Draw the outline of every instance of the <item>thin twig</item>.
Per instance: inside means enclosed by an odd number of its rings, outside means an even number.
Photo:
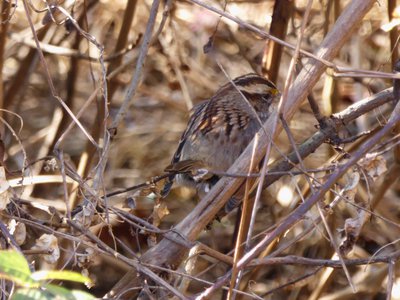
[[[143,67],[145,63],[147,56],[148,51],[152,36],[152,33],[154,28],[160,0],[154,0],[152,4],[148,21],[140,50],[133,77],[128,87],[123,101],[118,112],[111,125],[111,129],[116,130],[125,115],[131,101],[135,94],[140,82],[142,74]]]
[[[272,241],[290,228],[299,221],[302,217],[329,189],[344,173],[362,157],[384,136],[389,133],[392,129],[400,120],[400,114],[393,114],[392,117],[386,125],[376,134],[362,145],[358,151],[352,156],[344,166],[336,169],[331,175],[320,189],[308,199],[289,215],[286,218],[272,233],[268,235],[261,241],[248,253],[242,258],[238,265],[238,268],[243,268],[263,250]],[[207,291],[202,295],[207,295],[211,292],[220,287],[226,282],[230,275],[230,271],[221,278]]]

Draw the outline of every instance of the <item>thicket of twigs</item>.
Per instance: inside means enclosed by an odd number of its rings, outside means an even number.
[[[36,269],[74,270],[89,276],[94,282],[89,291],[95,296],[122,299],[163,299],[197,297],[214,299],[400,299],[400,282],[398,271],[400,221],[398,179],[400,172],[399,124],[400,108],[395,100],[400,94],[398,86],[392,94],[394,64],[398,58],[398,29],[400,10],[395,1],[354,0],[350,1],[326,0],[320,1],[292,0],[226,1],[135,1],[66,1],[2,0],[1,8],[0,48],[1,160],[1,248],[21,251]],[[260,132],[259,142],[250,146],[206,197],[198,202],[194,191],[178,187],[164,200],[160,196],[164,172],[175,150],[192,106],[210,96],[229,78],[255,71],[272,79],[282,92],[280,114],[270,118]],[[253,172],[259,179],[242,208],[217,222],[214,217],[227,200],[246,180],[250,159],[260,163],[260,171]],[[3,299],[7,299],[12,285],[2,284]],[[262,160],[267,151],[269,160]]]

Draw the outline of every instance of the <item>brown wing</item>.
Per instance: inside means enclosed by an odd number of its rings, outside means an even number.
[[[179,142],[178,147],[173,157],[170,165],[166,167],[165,172],[173,172],[173,174],[167,178],[163,188],[160,195],[164,198],[168,195],[172,186],[176,175],[180,171],[174,170],[174,165],[180,161],[182,154],[182,150],[188,138],[192,133],[198,122],[199,118],[203,112],[204,108],[208,105],[209,101],[205,101],[200,103],[193,108],[193,113],[190,118],[187,126],[181,137]]]

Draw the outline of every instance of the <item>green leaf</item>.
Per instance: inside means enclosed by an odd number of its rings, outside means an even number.
[[[12,251],[5,250],[0,252],[0,278],[4,278],[15,282],[20,285],[33,287],[37,287],[38,283],[34,281],[31,277],[31,272],[28,263],[23,255],[16,251]]]
[[[11,300],[54,300],[54,297],[55,298],[53,294],[43,290],[30,288],[21,288],[16,290],[16,292],[12,295]]]
[[[62,299],[75,299],[73,298],[68,298],[69,295],[70,297],[71,291],[61,286],[59,286],[51,284],[46,284],[45,287],[47,292],[53,294],[55,297],[57,294],[57,298]]]
[[[69,290],[63,287],[50,284],[49,283],[46,287],[47,291],[52,293],[55,296],[57,296],[57,299],[68,300],[91,300],[96,299],[95,297],[88,293],[83,291],[77,290]]]
[[[32,279],[37,280],[35,281],[46,280],[65,280],[83,283],[87,283],[91,281],[88,277],[84,276],[79,273],[70,271],[38,271],[36,272],[35,272],[31,275]]]
[[[69,290],[63,287],[58,286],[50,284],[45,286],[45,289],[19,288],[12,296],[11,300],[55,300],[53,299],[62,300],[92,300],[97,299],[88,293],[82,291],[76,290]]]
[[[71,290],[72,295],[78,300],[93,300],[97,298],[86,292],[79,290]]]

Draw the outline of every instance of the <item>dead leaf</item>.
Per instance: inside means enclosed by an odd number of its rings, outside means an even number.
[[[354,218],[350,218],[346,219],[345,224],[344,230],[345,232],[345,240],[343,241],[339,247],[340,254],[345,257],[353,248],[358,238],[361,231],[362,225],[363,224],[361,214],[359,214]]]
[[[0,211],[4,210],[9,202],[10,202],[9,192],[8,191],[10,187],[10,186],[6,178],[5,172],[5,168],[1,166],[0,169]]]
[[[41,237],[36,240],[36,244],[30,249],[35,250],[40,250],[44,252],[50,252],[50,254],[46,254],[42,255],[42,258],[48,263],[53,264],[57,262],[60,257],[60,250],[58,246],[58,242],[57,238],[53,235],[49,234],[43,234]]]
[[[363,159],[359,161],[359,165],[366,171],[368,176],[372,179],[375,180],[377,179],[385,173],[387,172],[387,169],[386,160],[383,156],[372,154],[367,154],[364,159]]]
[[[24,223],[18,222],[15,219],[11,219],[7,226],[11,235],[13,236],[16,242],[19,246],[23,244],[25,244],[24,243],[26,239],[26,227]]]
[[[165,202],[161,202],[159,203],[158,203],[154,206],[152,215],[153,219],[153,225],[154,225],[158,227],[160,224],[163,218],[170,213],[167,206]]]

